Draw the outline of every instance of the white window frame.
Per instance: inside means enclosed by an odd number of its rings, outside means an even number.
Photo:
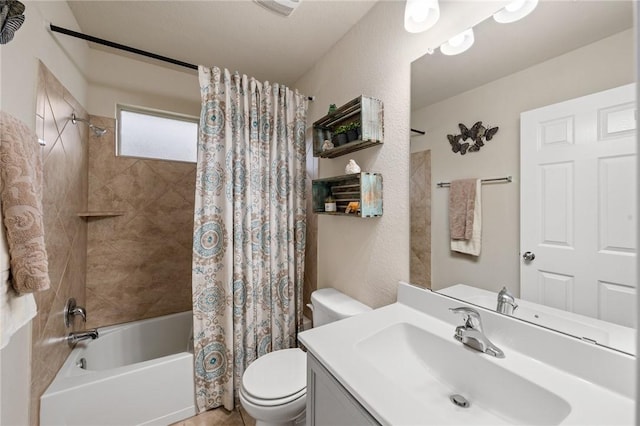
[[[116,156],[126,158],[135,158],[160,161],[171,161],[196,164],[196,161],[191,161],[151,157],[145,157],[125,155],[121,154],[121,112],[123,111],[169,119],[174,120],[195,123],[198,127],[197,134],[199,134],[199,117],[173,112],[160,110],[144,107],[121,104],[116,104],[116,121],[117,125],[116,138],[116,145],[115,150]],[[195,143],[197,144],[198,140],[196,139]]]

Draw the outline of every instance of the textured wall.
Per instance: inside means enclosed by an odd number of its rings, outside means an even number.
[[[38,313],[32,324],[32,335],[31,424],[37,424],[39,419],[39,398],[64,362],[70,350],[63,338],[69,331],[64,326],[62,314],[68,297],[74,297],[81,306],[85,304],[85,282],[87,235],[87,223],[76,214],[85,209],[87,192],[88,142],[87,125],[75,125],[69,120],[73,112],[79,117],[88,118],[87,113],[45,66],[40,63],[36,105],[36,134],[47,143],[43,149],[44,169],[43,205],[44,213],[45,239],[48,255],[51,289],[35,293]],[[83,329],[82,321],[76,320],[76,329]]]
[[[409,149],[410,111],[410,68],[411,61],[468,27],[480,22],[500,8],[499,2],[441,2],[441,22],[431,30],[421,34],[409,34],[403,29],[404,2],[379,2],[308,72],[293,85],[305,94],[317,96],[315,102],[310,103],[308,125],[326,114],[330,103],[341,105],[362,94],[381,99],[384,104],[384,144],[333,159],[318,159],[318,177],[342,175],[349,159],[354,158],[364,171],[379,172],[383,174],[383,196],[384,212],[381,218],[361,219],[349,217],[317,216],[317,288],[334,287],[370,306],[377,307],[395,302],[398,280],[409,280]]]
[[[115,119],[91,116],[92,123],[109,129],[105,135],[98,137],[91,132],[89,144],[89,197],[88,206],[90,211],[122,211],[122,216],[89,217],[87,287],[87,305],[90,327],[103,326],[173,313],[191,309],[191,262],[195,181],[195,164],[178,162],[139,159],[115,156]]]
[[[411,154],[410,159],[410,282],[431,289],[431,157],[429,149]]]

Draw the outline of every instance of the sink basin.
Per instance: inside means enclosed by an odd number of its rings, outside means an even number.
[[[496,359],[467,347],[456,341],[451,330],[451,337],[447,339],[411,324],[400,322],[387,327],[356,343],[355,348],[362,360],[366,361],[375,371],[393,383],[397,383],[421,405],[430,418],[438,417],[438,424],[506,424],[551,425],[560,423],[571,413],[571,407],[565,400],[552,392],[501,366],[504,360]],[[465,408],[453,403],[450,399],[454,395],[460,395],[470,404]]]

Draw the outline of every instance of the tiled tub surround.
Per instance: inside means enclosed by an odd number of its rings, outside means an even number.
[[[410,154],[410,183],[411,187],[410,196],[410,282],[426,288],[431,288],[431,154],[430,149]]]
[[[87,113],[45,66],[40,62],[39,69],[36,109],[36,134],[47,143],[43,148],[44,183],[43,188],[43,200],[45,239],[48,257],[51,286],[49,290],[35,293],[38,313],[32,323],[31,397],[30,420],[33,425],[38,423],[39,397],[51,382],[71,350],[63,339],[69,331],[64,328],[62,314],[67,298],[74,297],[80,306],[85,306],[85,290],[87,223],[76,214],[85,209],[87,199],[88,131],[86,125],[75,125],[69,120],[73,112],[79,117],[88,118]],[[74,323],[77,330],[84,326],[79,319]]]
[[[87,303],[88,327],[98,327],[191,310],[191,262],[195,181],[195,164],[189,163],[119,157],[115,156],[115,119],[91,116],[92,123],[109,131],[99,138],[90,131],[89,150],[89,190],[88,211],[120,211],[122,216],[88,217]]]

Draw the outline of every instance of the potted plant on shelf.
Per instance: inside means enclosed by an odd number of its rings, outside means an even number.
[[[335,147],[343,145],[348,142],[347,131],[348,133],[348,125],[342,125],[337,128],[333,134],[332,140],[334,144]]]
[[[359,121],[354,121],[348,125],[347,136],[349,142],[360,139],[361,130],[361,126]]]

